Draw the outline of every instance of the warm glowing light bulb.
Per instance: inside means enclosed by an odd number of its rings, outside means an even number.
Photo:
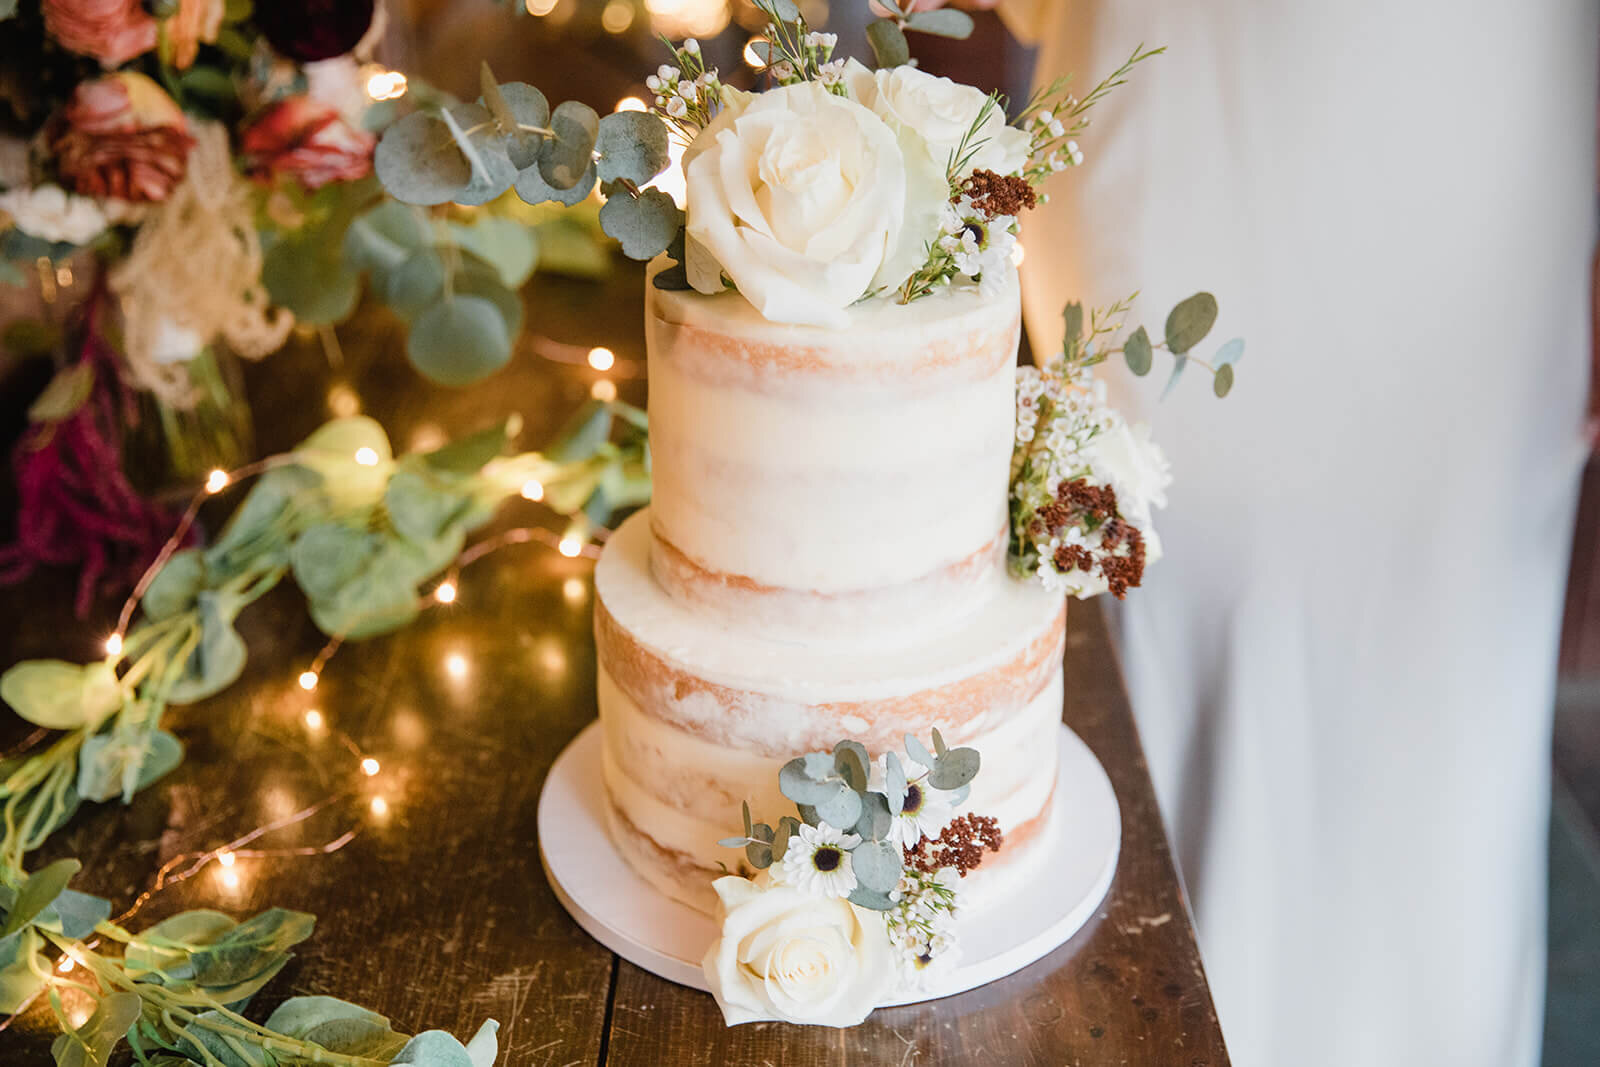
[[[529,14],[536,16],[544,16],[550,14],[558,4],[559,0],[525,0],[525,8]]]
[[[346,384],[336,383],[330,387],[327,393],[327,403],[329,411],[335,416],[343,418],[351,417],[359,413],[361,409],[360,398],[352,388]]]
[[[104,646],[106,653],[110,656],[120,656],[123,648],[124,639],[121,633],[114,633],[106,639]]]
[[[375,816],[382,817],[387,815],[389,811],[389,804],[383,796],[379,795],[371,798],[369,805],[371,813]]]
[[[325,723],[323,714],[317,709],[308,709],[304,714],[303,719],[307,728],[313,731],[318,731],[322,729]]]
[[[451,581],[444,581],[439,584],[434,593],[435,597],[440,604],[449,604],[454,602],[457,597],[457,588]]]
[[[231,867],[235,865],[236,861],[236,856],[230,851],[222,851],[217,857],[220,864],[224,867]]]
[[[649,110],[644,100],[636,96],[628,96],[619,100],[614,108],[614,112],[643,112]]]
[[[308,670],[301,673],[297,682],[303,690],[310,691],[316,689],[318,682],[318,673]]]
[[[587,359],[590,366],[599,371],[606,371],[612,368],[615,363],[615,355],[610,349],[603,347],[594,347],[589,351]]]
[[[614,382],[607,379],[601,379],[592,384],[591,390],[592,397],[603,402],[611,402],[617,399],[617,388]]]
[[[576,603],[584,599],[586,592],[585,583],[579,577],[569,577],[563,582],[562,589],[563,595],[567,601]]]
[[[63,955],[59,961],[57,967],[58,972],[64,974],[70,972],[75,965],[75,960],[69,955]]]
[[[756,46],[766,44],[765,38],[755,37],[748,42],[743,51],[743,58],[750,67],[762,70],[767,65],[761,53]]]
[[[226,471],[219,469],[214,469],[208,474],[205,484],[206,492],[214,494],[220,492],[230,484],[230,478]]]
[[[374,101],[391,100],[403,95],[407,89],[407,77],[398,71],[379,71],[372,74],[366,81],[366,93]]]
[[[468,663],[464,656],[458,653],[452,653],[445,658],[444,664],[446,672],[453,678],[459,680],[464,678],[468,672]]]
[[[367,757],[362,759],[360,766],[362,771],[366,776],[371,777],[376,776],[379,772],[381,768],[379,763],[375,758]]]
[[[235,870],[229,869],[223,869],[220,876],[225,887],[231,890],[238,888],[240,883],[239,875]]]
[[[364,446],[356,450],[354,458],[357,464],[364,466],[376,466],[379,461],[379,454],[371,447]]]
[[[610,0],[603,9],[601,17],[602,28],[607,32],[613,34],[620,34],[626,31],[633,23],[635,15],[632,5],[626,0]]]
[[[559,552],[564,556],[570,558],[575,558],[581,553],[583,545],[577,538],[568,536],[561,539],[558,546]]]
[[[524,498],[531,501],[541,501],[544,496],[544,487],[537,479],[529,479],[521,486],[520,495]]]

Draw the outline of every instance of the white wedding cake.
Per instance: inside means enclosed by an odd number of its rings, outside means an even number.
[[[766,320],[741,295],[648,290],[647,328],[654,491],[651,507],[627,520],[609,541],[596,570],[596,632],[608,821],[619,851],[659,890],[710,914],[715,904],[712,881],[743,858],[717,842],[740,834],[741,801],[757,812],[782,810],[778,769],[799,753],[830,750],[843,737],[857,739],[875,756],[938,728],[950,745],[976,748],[984,761],[967,806],[997,819],[1005,842],[979,875],[1001,878],[1043,833],[1056,780],[1065,606],[1061,594],[1006,575],[1008,469],[1013,449],[1020,304],[1014,271],[1000,285],[956,284],[913,304],[869,300],[850,308],[846,328],[787,325]]]

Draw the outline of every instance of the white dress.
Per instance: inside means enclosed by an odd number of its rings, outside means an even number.
[[[1580,463],[1588,355],[1589,257],[1594,244],[1597,10],[1592,0],[1289,2],[1285,0],[1021,0],[1002,14],[1041,45],[1040,78],[1074,69],[1080,94],[1142,42],[1168,45],[1105,104],[1082,143],[1084,167],[1051,180],[1052,202],[1025,223],[1025,311],[1036,348],[1055,347],[1066,298],[1106,303],[1135,289],[1152,336],[1175,301],[1202,287],[1217,293],[1223,314],[1201,357],[1235,334],[1248,339],[1232,397],[1213,399],[1208,376],[1191,367],[1169,400],[1157,402],[1169,357],[1127,394],[1171,456],[1176,481],[1157,525],[1167,552],[1120,615],[1132,699],[1191,896],[1223,1030],[1239,1067],[1534,1067],[1541,1035],[1550,724],[1560,605]]]

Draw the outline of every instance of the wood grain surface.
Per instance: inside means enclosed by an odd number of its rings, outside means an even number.
[[[111,897],[119,912],[150,887],[161,866],[326,802],[315,814],[260,837],[231,869],[236,886],[215,863],[155,894],[130,924],[137,927],[194,906],[245,914],[274,904],[316,913],[318,931],[250,1009],[259,1019],[287,995],[318,992],[347,998],[390,1016],[399,1030],[443,1028],[464,1036],[490,1015],[502,1021],[502,1064],[562,1067],[577,1065],[1066,1064],[1219,1067],[1228,1059],[1102,614],[1093,606],[1069,611],[1067,720],[1107,767],[1124,814],[1122,854],[1114,886],[1099,913],[1070,943],[1015,976],[956,998],[879,1012],[847,1032],[764,1024],[725,1029],[710,996],[671,985],[614,958],[568,919],[542,878],[534,829],[538,792],[555,755],[595,715],[590,563],[525,546],[503,550],[464,572],[458,604],[434,610],[401,633],[345,647],[310,695],[294,683],[322,642],[295,591],[283,587],[240,617],[251,658],[243,680],[217,699],[172,712],[172,725],[189,749],[183,766],[128,805],[87,806],[31,863],[73,854],[85,862],[78,887]],[[283,450],[351,401],[389,428],[398,451],[432,435],[472,430],[515,410],[526,418],[522,445],[534,448],[588,393],[595,372],[542,359],[525,336],[511,366],[488,382],[459,392],[428,386],[403,360],[393,322],[373,311],[340,330],[345,361],[334,369],[316,344],[302,342],[248,370],[261,451]],[[629,363],[642,358],[639,274],[625,267],[605,284],[537,278],[529,292],[529,323],[548,339],[615,350],[622,398],[643,403],[646,390]],[[119,606],[108,601],[86,622],[71,617],[70,576],[53,573],[0,593],[4,664],[32,656],[93,657]],[[0,1032],[0,1064],[48,1064],[53,1021],[37,1008]],[[520,500],[499,521],[508,526],[555,519]],[[24,737],[20,722],[0,710],[0,744]],[[368,779],[339,733],[382,766]],[[315,851],[354,829],[354,840],[328,855]],[[316,707],[328,728],[308,731],[303,715]]]

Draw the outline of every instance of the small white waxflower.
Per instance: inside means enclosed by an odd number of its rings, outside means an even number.
[[[665,106],[665,110],[669,117],[676,118],[682,118],[686,116],[688,109],[688,105],[682,97],[675,95],[667,99]]]
[[[717,69],[713,68],[705,71],[696,77],[695,83],[703,88],[716,87],[719,83],[719,75]]]
[[[699,55],[701,51],[700,45],[697,39],[693,38],[687,38],[683,43],[681,47],[683,51],[691,55]]]
[[[849,851],[861,842],[859,836],[844,833],[824,823],[814,827],[802,824],[790,839],[782,861],[782,876],[784,883],[827,897],[847,897],[857,886]]]
[[[653,74],[646,77],[645,82],[646,86],[650,91],[659,93],[664,84],[658,76]]]
[[[787,82],[795,77],[795,69],[789,61],[785,60],[777,63],[771,66],[770,71],[773,77],[780,82]]]
[[[664,64],[658,68],[657,75],[663,82],[675,82],[680,76],[680,72],[678,68]]]
[[[836,60],[820,65],[818,72],[820,83],[827,86],[839,85],[843,80],[845,61],[841,60]]]
[[[1068,164],[1060,152],[1055,152],[1049,157],[1048,164],[1052,172],[1058,172],[1065,169]]]
[[[1062,137],[1065,133],[1065,129],[1063,124],[1058,120],[1053,119],[1047,125],[1048,130],[1053,137]]]
[[[1042,126],[1046,126],[1055,121],[1053,113],[1048,110],[1042,110],[1035,118],[1036,125]]]
[[[688,81],[681,81],[677,88],[677,92],[684,100],[692,103],[697,99],[699,91],[696,83]]]
[[[837,35],[831,33],[809,32],[803,40],[805,45],[812,48],[829,49],[833,48],[837,42]]]
[[[1081,165],[1085,156],[1075,141],[1068,140],[1066,149],[1072,161],[1073,165]]]

